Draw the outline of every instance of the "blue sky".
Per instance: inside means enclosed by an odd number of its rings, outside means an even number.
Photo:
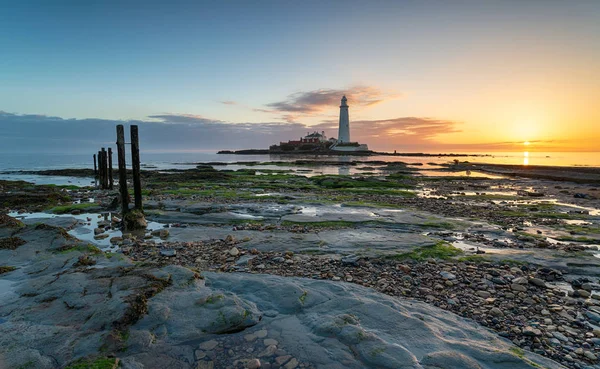
[[[575,117],[582,130],[593,127],[598,117],[591,101],[600,96],[597,86],[599,70],[600,1],[295,1],[161,1],[0,1],[0,111],[17,115],[40,115],[84,119],[168,121],[149,117],[158,115],[193,116],[222,123],[283,123],[323,127],[336,120],[337,102],[322,95],[347,93],[357,95],[350,99],[351,119],[366,122],[410,118],[443,120],[455,124],[452,129],[441,130],[417,143],[430,145],[475,144],[490,142],[485,129],[472,139],[459,132],[478,132],[481,126],[528,121],[533,128],[502,140],[553,140],[534,130],[536,122],[546,119],[552,125],[566,124],[563,116]],[[378,133],[391,137],[387,146],[380,138],[377,144],[391,148],[413,140],[415,133],[401,126]],[[291,112],[277,108],[300,102],[303,95],[310,104]],[[560,108],[546,109],[566,99],[558,92],[568,90],[573,101]],[[556,141],[561,130],[552,131]],[[497,112],[512,111],[508,117]]]

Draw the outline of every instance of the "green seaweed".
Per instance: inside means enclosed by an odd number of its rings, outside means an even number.
[[[100,357],[102,358],[88,359],[80,359],[68,365],[65,369],[112,369],[117,367],[119,360],[120,359],[114,358]]]
[[[390,257],[398,260],[412,259],[418,261],[424,261],[432,258],[434,259],[447,260],[460,255],[464,253],[460,249],[456,248],[444,241],[440,241],[434,245],[429,246],[425,246],[419,247],[409,253],[405,253],[397,254]]]
[[[0,266],[0,275],[3,274],[11,272],[17,269],[16,267],[10,266]]]
[[[475,263],[488,262],[491,260],[490,259],[480,255],[467,255],[469,256],[464,256],[457,259],[460,262],[470,262]]]
[[[99,205],[95,203],[81,203],[79,204],[75,204],[65,205],[53,207],[50,211],[56,214],[62,214],[69,213],[75,210],[84,210],[89,208],[96,207]]]
[[[300,303],[303,304],[304,304],[308,293],[309,292],[305,290],[299,298]]]

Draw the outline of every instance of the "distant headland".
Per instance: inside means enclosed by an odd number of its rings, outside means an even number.
[[[217,152],[217,154],[251,155],[311,155],[334,156],[345,156],[349,155],[358,156],[391,156],[414,157],[491,157],[494,155],[488,154],[478,154],[456,153],[429,153],[407,152],[391,152],[363,151],[346,151],[324,150],[296,150],[290,151],[266,149],[245,149],[241,150],[222,150]]]

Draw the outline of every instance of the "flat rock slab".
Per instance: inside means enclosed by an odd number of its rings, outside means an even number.
[[[145,209],[160,210],[167,212],[178,212],[201,215],[230,212],[236,214],[267,218],[279,218],[285,215],[298,213],[300,209],[299,205],[285,204],[280,204],[273,202],[248,203],[230,204],[221,204],[201,202],[196,202],[188,200],[170,200],[159,203],[151,202],[145,205]]]
[[[148,213],[148,219],[161,223],[195,224],[230,224],[238,222],[257,220],[262,220],[262,217],[236,213],[228,211],[224,212],[219,212],[200,214],[196,214],[188,212],[168,211],[153,211]]]
[[[59,217],[29,218],[21,220],[28,225],[41,224],[45,224],[57,227],[61,227],[67,229],[71,229],[78,224],[78,220],[74,217],[64,216]]]
[[[242,244],[245,248],[255,248],[261,251],[275,251],[280,252],[289,251],[298,252],[315,251],[327,253],[350,254],[355,254],[367,256],[377,256],[408,252],[417,247],[434,244],[435,240],[422,234],[405,232],[378,228],[360,228],[358,229],[342,229],[322,231],[318,233],[302,233],[292,234],[285,232],[266,232],[250,235],[251,240]]]
[[[316,252],[346,254],[357,254],[367,256],[377,256],[408,252],[417,247],[435,244],[436,240],[422,234],[400,230],[379,228],[339,229],[326,230],[318,233],[294,233],[283,231],[254,231],[248,230],[232,231],[231,227],[219,227],[192,226],[185,228],[170,228],[169,240],[182,242],[203,241],[214,239],[225,239],[228,235],[232,235],[238,240],[249,240],[240,244],[243,248],[250,249],[255,248],[260,251],[284,252],[291,251],[298,253],[303,252]]]
[[[229,204],[212,204],[170,201],[159,210],[148,211],[148,217],[158,222],[165,223],[212,224],[224,224],[255,220],[276,223],[283,221],[295,223],[306,223],[339,221],[370,224],[374,222],[382,226],[397,228],[427,228],[438,229],[441,225],[445,228],[462,229],[473,223],[466,221],[439,217],[433,214],[411,210],[391,209],[384,209],[365,207],[356,207],[336,205],[295,205],[271,203]]]
[[[393,298],[354,284],[260,275],[206,273],[206,285],[212,289],[234,294],[242,300],[252,303],[260,311],[269,312],[251,331],[268,331],[269,337],[279,341],[279,346],[300,361],[310,363],[320,368],[526,368],[531,366],[510,352],[511,344],[473,322],[420,302]],[[549,368],[558,368],[562,366],[529,352],[528,357],[535,362]]]
[[[466,229],[472,222],[461,220],[445,218],[439,217],[433,214],[413,210],[395,209],[384,209],[365,207],[356,207],[333,205],[326,206],[304,206],[299,213],[290,215],[283,216],[280,220],[298,223],[332,222],[341,221],[355,223],[364,223],[365,226],[372,226],[403,229],[438,229],[441,227],[444,229]]]
[[[246,237],[252,238],[256,237],[259,238],[261,234],[266,234],[269,232],[251,231],[244,230],[240,231],[233,231],[231,226],[222,226],[218,227],[199,225],[195,225],[184,228],[174,227],[169,228],[169,241],[182,242],[205,241],[220,239],[224,239],[230,234],[240,241]]]

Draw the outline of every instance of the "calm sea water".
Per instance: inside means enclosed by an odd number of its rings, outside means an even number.
[[[206,162],[216,161],[223,162],[266,161],[291,161],[299,159],[334,160],[344,161],[361,160],[371,160],[402,161],[412,163],[446,163],[456,158],[450,157],[440,157],[436,156],[428,157],[379,156],[363,157],[318,157],[306,155],[302,157],[295,155],[290,156],[274,155],[219,155],[215,153],[196,152],[174,153],[144,153],[140,154],[142,165],[155,166],[162,169],[169,168],[189,168],[189,165],[181,165],[181,163]],[[583,166],[600,167],[600,152],[520,152],[504,153],[496,152],[484,157],[469,156],[457,158],[462,161],[494,163],[501,164],[574,166]],[[74,154],[48,154],[2,153],[0,157],[0,171],[34,170],[72,168],[93,168],[93,162],[92,155]],[[116,153],[113,160],[116,165]]]

